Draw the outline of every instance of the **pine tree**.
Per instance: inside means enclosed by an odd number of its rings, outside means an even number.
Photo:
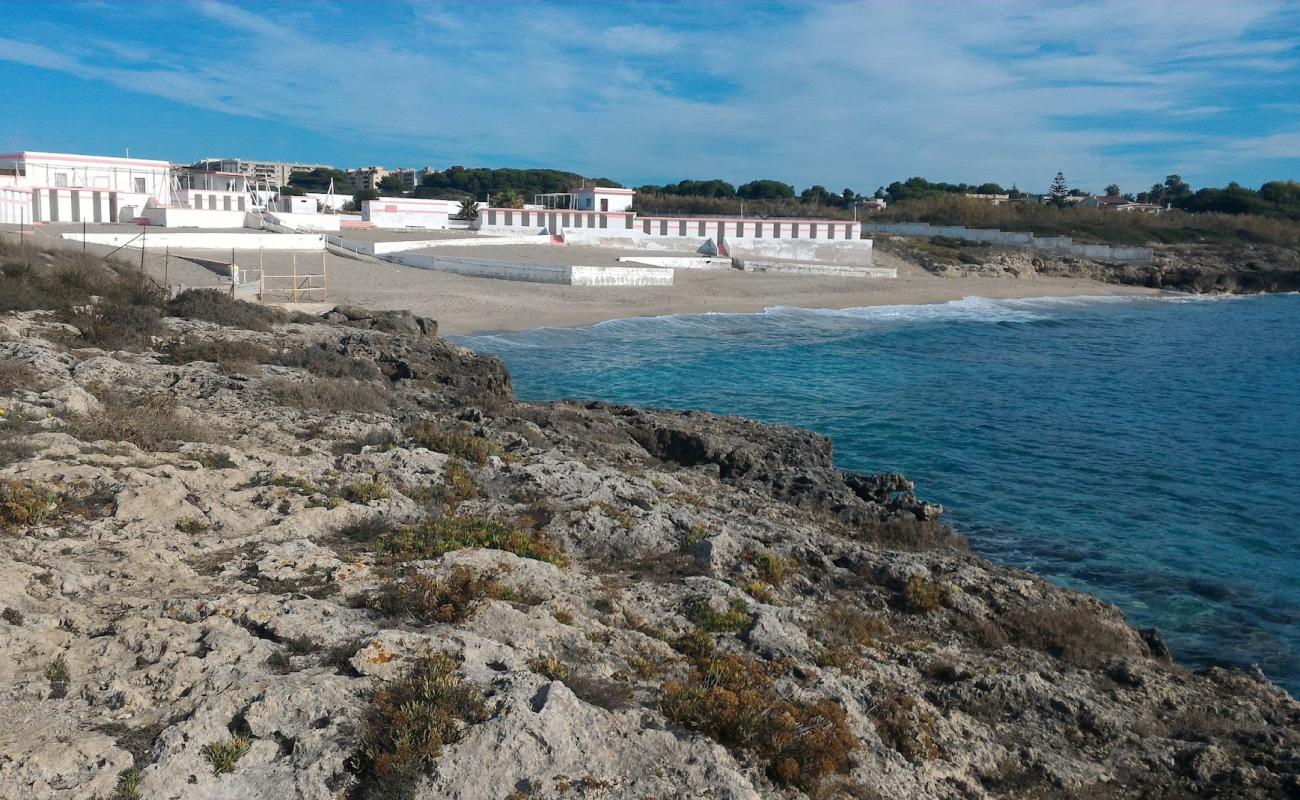
[[[1058,171],[1050,186],[1048,195],[1051,203],[1059,207],[1064,207],[1067,203],[1067,199],[1069,195],[1069,189],[1064,176],[1062,172]]]

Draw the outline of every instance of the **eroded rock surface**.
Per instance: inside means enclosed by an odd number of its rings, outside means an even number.
[[[18,798],[379,798],[374,767],[357,755],[375,719],[373,695],[432,654],[453,657],[456,679],[482,697],[482,714],[467,712],[410,785],[414,798],[843,796],[863,798],[1300,796],[1300,707],[1262,676],[1215,668],[1194,674],[1169,662],[1157,635],[1132,630],[1115,607],[969,555],[902,475],[858,476],[835,468],[829,441],[808,432],[713,416],[592,404],[517,404],[503,366],[414,329],[408,337],[343,325],[282,324],[262,333],[170,318],[154,347],[137,352],[71,349],[56,342],[67,332],[40,312],[4,316],[0,331],[0,365],[24,365],[30,378],[1,388],[0,484],[11,492],[0,526],[0,796]],[[168,359],[169,340],[256,344],[273,354],[312,348],[373,369],[345,379],[334,369]],[[239,739],[244,751],[219,775],[210,746]],[[726,690],[726,669],[751,676],[753,692]]]

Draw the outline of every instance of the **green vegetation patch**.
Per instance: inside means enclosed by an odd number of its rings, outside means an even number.
[[[567,562],[558,545],[544,533],[518,528],[493,519],[467,516],[457,516],[445,519],[433,520],[402,526],[395,532],[382,536],[379,540],[379,551],[395,560],[406,561],[432,559],[450,551],[472,547],[504,550],[525,558],[546,561],[561,567]]]
[[[41,483],[23,479],[8,480],[0,478],[0,531],[10,531],[44,523],[56,517],[60,509],[61,497],[55,490]]]
[[[443,747],[462,738],[467,726],[488,720],[489,714],[480,689],[456,676],[456,661],[443,654],[418,659],[398,678],[379,687],[373,694],[359,750],[351,762],[359,778],[358,796],[368,798],[406,798],[411,796],[414,786],[440,755]]]
[[[242,736],[234,736],[229,739],[208,744],[204,751],[205,758],[211,764],[214,775],[219,775],[233,770],[238,760],[246,754],[251,747],[251,740]]]
[[[445,428],[427,420],[420,420],[407,428],[406,435],[416,445],[431,450],[456,456],[474,464],[483,465],[489,457],[497,452],[497,446],[487,439],[460,428]]]

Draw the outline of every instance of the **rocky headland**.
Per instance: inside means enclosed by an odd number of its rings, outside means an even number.
[[[196,291],[171,300],[90,256],[9,254],[0,289],[0,439],[0,797],[41,799],[394,798],[879,798],[1300,796],[1300,705],[1261,674],[1216,668],[1192,672],[1172,662],[1157,632],[1133,630],[1116,607],[972,555],[902,475],[858,475],[835,467],[830,442],[811,433],[731,418],[596,404],[516,402],[504,365],[436,338],[431,320],[342,309],[325,320],[287,315]]]

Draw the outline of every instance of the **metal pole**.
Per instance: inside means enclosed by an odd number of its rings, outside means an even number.
[[[165,250],[164,284],[164,289],[166,292],[169,288],[169,262],[170,260],[169,249],[168,245]]]
[[[141,235],[141,255],[140,266],[141,274],[144,275],[144,267],[145,253],[147,241],[146,235],[147,231],[147,227],[143,227]]]
[[[296,251],[293,251],[293,256],[292,260],[293,268],[293,287],[292,294],[294,303],[298,303],[298,284],[297,261]]]
[[[86,251],[86,222],[83,218],[83,255]]]

